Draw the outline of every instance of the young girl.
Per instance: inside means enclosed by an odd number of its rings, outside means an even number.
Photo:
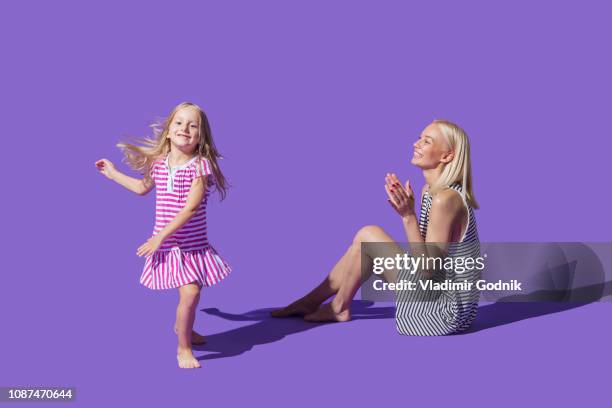
[[[151,289],[163,289],[178,288],[180,298],[176,314],[175,331],[178,336],[178,365],[182,368],[199,368],[200,364],[193,355],[191,344],[203,344],[206,338],[193,330],[196,309],[202,286],[210,286],[224,279],[230,273],[230,267],[217,253],[208,241],[206,227],[206,206],[210,188],[215,187],[223,199],[226,194],[226,182],[218,164],[219,155],[213,141],[210,127],[205,113],[196,104],[184,102],[175,107],[162,125],[152,125],[156,139],[142,139],[142,146],[125,143],[118,144],[131,168],[145,175],[142,179],[132,178],[122,173],[107,159],[98,160],[95,164],[102,174],[133,192],[143,196],[156,187],[156,218],[153,234],[137,251],[137,255],[146,257],[144,269],[139,282]]]

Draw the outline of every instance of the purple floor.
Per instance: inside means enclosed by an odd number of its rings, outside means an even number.
[[[76,387],[77,407],[330,407],[435,407],[445,403],[454,407],[609,406],[612,336],[611,299],[577,307],[528,303],[483,305],[471,333],[449,337],[417,338],[396,335],[391,305],[356,302],[353,322],[325,325],[266,318],[266,309],[285,305],[321,281],[363,225],[380,224],[395,240],[406,241],[401,220],[388,204],[384,188],[385,173],[395,172],[419,191],[425,182],[422,171],[410,164],[413,143],[432,119],[443,118],[460,124],[469,135],[480,242],[610,242],[610,139],[609,126],[612,65],[610,7],[608,2],[407,2],[307,1],[168,2],[3,2],[0,12],[3,63],[0,78],[0,111],[3,117],[0,292],[0,386]],[[208,238],[234,269],[226,281],[203,292],[195,328],[209,336],[209,344],[196,351],[204,368],[186,371],[177,369],[174,323],[176,292],[154,293],[137,283],[144,263],[134,254],[153,230],[155,198],[132,195],[96,172],[94,161],[105,157],[130,174],[115,144],[150,133],[149,124],[185,100],[201,104],[210,119],[216,145],[224,157],[221,167],[232,186],[225,202],[209,199]],[[612,280],[612,255],[603,261],[607,281]]]
[[[400,336],[395,333],[392,305],[356,301],[353,306],[354,320],[350,323],[321,325],[306,323],[299,319],[270,319],[265,309],[231,307],[229,301],[212,308],[204,300],[195,325],[209,336],[209,343],[195,351],[204,368],[197,370],[179,370],[174,355],[175,339],[170,330],[174,296],[150,296],[143,290],[132,293],[120,291],[108,299],[109,305],[93,303],[85,321],[68,323],[65,319],[50,320],[42,308],[37,315],[43,320],[19,325],[12,332],[27,333],[24,343],[9,342],[3,349],[1,383],[9,385],[39,385],[76,386],[78,402],[71,406],[102,407],[120,402],[135,406],[173,406],[196,403],[235,406],[253,403],[269,406],[329,406],[334,403],[357,406],[378,405],[469,404],[473,406],[509,406],[539,404],[567,406],[600,404],[606,400],[611,333],[609,319],[612,306],[608,301],[573,307],[556,304],[490,304],[481,306],[480,314],[472,330],[467,334],[444,337],[421,338]],[[121,313],[118,304],[133,305]]]

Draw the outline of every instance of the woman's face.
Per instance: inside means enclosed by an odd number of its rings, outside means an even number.
[[[445,137],[440,128],[436,124],[432,123],[425,128],[418,139],[413,145],[413,154],[411,163],[422,169],[430,169],[438,167],[442,163],[449,163],[452,159],[452,151]]]
[[[199,131],[200,127],[198,111],[192,107],[185,107],[176,112],[169,126],[169,131],[167,137],[171,140],[171,144],[182,151],[187,152],[192,152],[198,144],[200,136]]]

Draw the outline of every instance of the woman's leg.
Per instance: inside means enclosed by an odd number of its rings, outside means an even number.
[[[193,355],[191,345],[191,340],[193,324],[195,319],[195,312],[200,296],[200,286],[196,283],[191,283],[178,288],[180,297],[176,317],[176,326],[178,337],[178,346],[177,355],[179,367],[184,368],[200,368],[198,360]]]
[[[342,312],[336,319],[347,320],[350,316],[347,305],[349,305],[357,289],[370,275],[361,277],[361,242],[375,242],[394,243],[393,239],[383,230],[376,226],[366,226],[359,230],[355,236],[351,245],[323,282],[302,298],[282,309],[272,312],[273,317],[284,317],[294,315],[310,315],[308,320],[318,319],[319,315],[312,315],[324,301],[335,294],[346,300],[340,303],[347,312]],[[368,259],[378,256],[394,256],[402,250],[395,244],[370,248],[369,252],[380,252],[366,254]],[[395,281],[396,271],[388,271],[384,276],[387,281]]]
[[[393,257],[404,252],[383,229],[377,226],[365,226],[357,233],[352,244],[353,250],[353,255],[343,271],[342,279],[339,288],[333,301],[320,307],[317,311],[305,316],[307,321],[350,321],[350,304],[358,289],[372,274],[371,262],[374,257]],[[397,278],[397,270],[386,270],[383,276],[387,282],[395,282]],[[362,269],[362,243],[383,243],[383,245],[373,245],[364,248],[366,252],[364,258],[369,264]]]
[[[348,265],[352,260],[355,255],[354,245],[351,245],[336,264],[331,271],[320,284],[303,297],[292,303],[284,308],[276,310],[270,314],[274,317],[303,316],[311,313],[317,310],[322,303],[337,292],[340,288],[344,273]]]

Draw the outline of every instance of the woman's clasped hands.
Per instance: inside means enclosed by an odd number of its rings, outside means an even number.
[[[385,180],[385,187],[388,197],[388,201],[394,209],[402,218],[415,215],[414,204],[414,193],[408,180],[406,182],[404,187],[394,173],[387,173]]]

